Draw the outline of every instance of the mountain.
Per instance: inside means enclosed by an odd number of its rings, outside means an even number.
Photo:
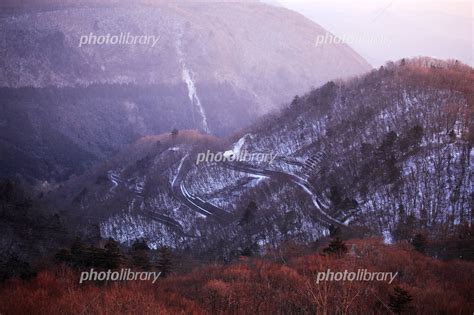
[[[265,116],[245,130],[228,138],[217,138],[194,131],[183,131],[143,138],[113,159],[66,183],[45,197],[43,202],[67,210],[78,231],[93,224],[103,238],[111,237],[127,244],[144,237],[153,248],[163,244],[179,248],[187,248],[216,257],[229,259],[244,252],[258,251],[262,245],[275,245],[287,240],[308,243],[330,233],[341,233],[355,237],[371,235],[384,236],[386,242],[409,238],[418,230],[437,236],[454,233],[456,227],[473,220],[471,187],[474,132],[472,121],[474,69],[455,61],[442,61],[425,58],[390,63],[359,78],[343,81],[332,81],[300,97],[296,97],[281,112]],[[201,155],[226,151],[226,156],[258,153],[276,156],[272,163],[258,159],[242,162],[202,161]]]
[[[8,1],[2,4],[3,13],[0,19],[0,95],[1,99],[0,142],[2,178],[22,177],[27,180],[65,180],[72,174],[80,174],[96,162],[111,156],[143,136],[168,132],[173,129],[196,129],[219,136],[227,135],[251,124],[257,118],[281,106],[284,101],[333,79],[358,75],[370,70],[368,63],[346,45],[328,45],[316,48],[315,41],[318,35],[327,34],[326,30],[295,12],[257,2],[198,2],[140,1],[132,6],[114,1],[55,2],[51,1],[15,3]],[[129,37],[135,37],[135,44],[126,44]],[[105,45],[105,35],[110,39]],[[143,42],[137,36],[145,36]]]

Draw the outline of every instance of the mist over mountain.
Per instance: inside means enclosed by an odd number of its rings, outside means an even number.
[[[387,61],[420,56],[429,56],[440,59],[457,59],[471,66],[474,65],[472,35],[474,18],[472,12],[472,1],[459,0],[453,1],[424,0],[420,1],[399,0],[395,1],[379,1],[365,0],[353,1],[345,0],[327,1],[323,0],[303,1],[282,0],[282,6],[294,10],[313,20],[339,37],[346,36],[351,39],[349,45],[368,61],[372,66],[377,67],[384,65]]]
[[[74,173],[79,173],[94,162],[117,151],[141,136],[166,132],[174,128],[197,129],[213,134],[224,135],[248,125],[261,115],[276,108],[295,95],[332,79],[360,74],[370,69],[369,65],[348,46],[342,45],[318,49],[314,45],[316,36],[327,32],[318,25],[291,11],[254,2],[231,3],[195,2],[172,3],[159,2],[132,6],[111,3],[99,5],[35,5],[0,18],[2,54],[0,80],[2,99],[2,151],[12,153],[2,164],[7,175],[23,174],[28,178],[63,179]],[[126,44],[126,37],[153,36],[148,45]],[[100,36],[115,36],[114,44],[101,44]],[[72,151],[60,149],[65,145]]]

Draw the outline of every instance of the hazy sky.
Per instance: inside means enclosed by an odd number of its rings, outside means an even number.
[[[353,48],[375,67],[382,65],[388,60],[397,60],[404,57],[425,56],[430,56],[443,59],[458,59],[473,66],[474,62],[473,57],[474,46],[473,39],[473,8],[472,1],[454,1],[445,0],[441,1],[415,0],[312,0],[278,0],[280,4],[298,12],[313,20],[335,35],[346,38],[352,41],[349,45]]]

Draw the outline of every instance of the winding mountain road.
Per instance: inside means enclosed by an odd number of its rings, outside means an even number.
[[[303,189],[311,198],[318,212],[317,215],[320,220],[327,226],[346,227],[344,223],[330,216],[326,211],[328,208],[314,192],[314,188],[312,186],[307,180],[292,174],[280,171],[261,169],[255,167],[244,163],[222,163],[225,167],[236,171],[243,172],[249,174],[261,176],[265,176],[274,179],[285,180],[297,185]]]
[[[210,203],[205,201],[198,197],[188,192],[188,191],[184,184],[184,179],[187,173],[182,170],[188,170],[188,166],[184,163],[189,155],[185,155],[182,159],[178,168],[177,174],[173,180],[172,185],[172,191],[176,198],[193,210],[207,217],[210,217],[214,219],[223,224],[227,224],[232,222],[232,214]]]
[[[326,211],[328,208],[314,192],[314,187],[305,179],[295,175],[281,171],[262,169],[256,167],[245,163],[237,162],[225,162],[221,165],[228,169],[256,176],[263,176],[278,180],[282,180],[290,182],[302,188],[304,192],[309,195],[317,211],[316,216],[324,225],[328,227],[332,226],[337,227],[348,227],[344,223],[329,215]],[[186,176],[188,167],[184,164],[189,155],[187,155],[182,158],[176,175],[172,183],[172,190],[176,198],[193,210],[202,215],[215,219],[219,222],[225,224],[232,222],[232,214],[188,192],[184,184],[184,179]]]

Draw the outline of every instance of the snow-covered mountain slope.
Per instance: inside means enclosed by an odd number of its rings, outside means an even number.
[[[132,5],[107,2],[86,1],[57,3],[45,0],[9,5],[20,8],[0,15],[0,96],[3,102],[0,108],[0,150],[11,152],[12,159],[0,160],[7,177],[22,175],[28,179],[63,180],[73,173],[79,174],[92,163],[107,157],[143,136],[168,132],[173,129],[197,129],[216,135],[227,135],[249,124],[263,114],[280,107],[288,98],[333,79],[358,75],[371,69],[368,63],[346,45],[315,46],[316,36],[327,33],[323,28],[294,12],[255,2],[138,1]],[[130,36],[153,39],[126,45]],[[70,155],[65,149],[58,153],[56,147],[72,147]]]
[[[260,110],[266,107],[272,108],[285,100],[280,96],[289,97],[332,79],[360,74],[371,68],[365,61],[346,45],[331,45],[316,47],[315,42],[318,35],[325,34],[326,30],[295,12],[285,9],[250,1],[233,2],[193,1],[142,3],[138,0],[135,5],[80,5],[80,1],[74,5],[14,14],[0,18],[3,57],[2,61],[1,86],[10,87],[32,86],[36,87],[88,85],[94,83],[176,84],[183,82],[182,66],[195,74],[195,87],[228,83],[234,87],[258,98]],[[128,34],[160,37],[156,45],[95,44],[81,44],[81,36]]]
[[[72,221],[99,224],[102,235],[127,242],[143,237],[151,244],[166,244],[174,246],[191,246],[195,249],[224,251],[230,248],[253,249],[264,244],[275,244],[288,239],[307,242],[316,240],[334,227],[355,235],[368,234],[384,235],[388,239],[401,236],[402,227],[411,224],[434,233],[451,228],[463,222],[472,222],[472,168],[474,131],[472,124],[474,74],[472,68],[453,62],[445,62],[429,59],[415,59],[391,64],[352,81],[331,82],[296,99],[280,113],[265,117],[251,127],[228,139],[218,139],[192,132],[183,132],[144,139],[116,158],[82,177],[70,182],[51,195],[50,199],[69,209]],[[208,151],[213,152],[269,153],[277,155],[273,163],[254,161],[245,163],[205,162],[197,164],[197,156]],[[232,253],[218,253],[227,257]]]

